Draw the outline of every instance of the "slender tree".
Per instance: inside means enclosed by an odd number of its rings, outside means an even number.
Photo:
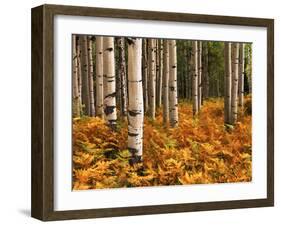
[[[115,68],[114,47],[114,38],[112,37],[104,37],[103,40],[103,47],[104,51],[103,58],[104,59],[103,64],[104,76],[106,85],[104,87],[104,110],[105,118],[108,124],[112,129],[116,129],[117,114],[116,107],[116,87],[115,80],[116,82],[115,73]]]
[[[237,122],[238,108],[238,79],[239,53],[239,45],[238,43],[234,43],[233,46],[233,66],[232,83],[232,87],[231,106],[231,113],[232,121],[231,119],[232,124],[235,124]]]
[[[81,39],[81,37],[79,38],[78,34],[76,37],[76,45],[77,59],[78,69],[77,71],[78,75],[77,73],[78,79],[78,91],[79,95],[80,111],[80,116],[83,112],[82,111],[82,73],[81,56],[81,48],[79,39]]]
[[[156,98],[157,96],[156,102],[156,106],[159,107],[162,105],[162,89],[163,71],[163,41],[162,39],[158,39],[157,42],[157,67],[156,65],[157,71],[157,80],[156,84],[157,88],[157,93]]]
[[[225,124],[231,124],[231,97],[232,77],[231,50],[231,43],[227,42],[225,42],[224,46],[224,50],[225,68],[225,86],[224,91],[225,89],[224,100],[224,116]]]
[[[144,103],[144,110],[146,113],[149,107],[148,102],[149,97],[148,94],[148,66],[147,43],[147,39],[143,39],[142,44],[143,45],[142,52],[142,56],[143,79],[143,85]]]
[[[192,64],[193,62],[192,69],[193,67],[192,80],[192,87],[193,105],[193,115],[195,115],[197,114],[199,109],[198,108],[198,73],[198,52],[197,47],[198,49],[197,41],[193,41],[192,44],[192,51],[193,59]]]
[[[143,137],[143,123],[144,119],[143,104],[143,98],[142,75],[142,61],[141,57],[142,53],[142,39],[137,38],[135,39],[129,39],[128,44],[128,94],[129,98],[128,113],[128,149],[131,153],[132,157],[130,163],[133,164],[142,161]]]
[[[174,40],[169,40],[169,68],[170,72],[169,79],[169,113],[170,127],[174,127],[178,126],[178,106],[177,87],[177,50],[176,41]]]
[[[102,118],[104,117],[103,104],[103,37],[99,36],[97,36],[96,39],[96,115]]]
[[[127,91],[126,72],[126,68],[125,49],[125,39],[126,38],[122,37],[120,39],[119,37],[117,44],[118,44],[119,52],[119,66],[118,64],[119,70],[118,69],[119,76],[118,74],[119,82],[118,87],[120,111],[121,115],[123,116],[127,115]]]
[[[81,65],[82,69],[81,70],[82,74],[81,79],[82,77],[82,89],[81,87],[82,95],[82,101],[84,113],[85,114],[89,116],[91,114],[90,105],[89,83],[89,78],[88,80],[89,75],[88,68],[89,70],[88,63],[89,65],[88,54],[88,45],[87,36],[85,35],[81,36],[80,35],[79,39],[81,50]]]
[[[169,42],[168,40],[164,40],[164,46],[163,65],[163,123],[166,127],[168,125],[169,121]]]
[[[239,101],[239,105],[243,110],[244,98],[244,45],[245,44],[241,43],[239,45],[239,74],[238,89]]]
[[[202,42],[200,41],[197,42],[198,46],[198,110],[200,110],[202,103]]]
[[[95,109],[94,92],[94,74],[93,57],[93,38],[92,36],[88,36],[87,39],[88,43],[88,77],[89,83],[88,81],[89,86],[89,90],[90,106],[90,116],[95,116]]]
[[[156,50],[155,39],[150,39],[148,40],[149,48],[149,89],[149,100],[150,98],[149,105],[149,116],[153,119],[155,119],[155,115],[156,95],[156,55]]]
[[[209,81],[208,64],[208,42],[205,42],[203,46],[203,63],[202,61],[203,69],[202,73],[203,75],[203,94],[204,98],[208,99],[209,97]]]
[[[79,117],[80,115],[80,111],[79,94],[78,75],[78,57],[76,45],[76,35],[72,35],[72,52],[73,56],[72,71],[73,75],[72,76],[73,91],[72,89],[73,106],[72,108],[73,110],[73,117]]]

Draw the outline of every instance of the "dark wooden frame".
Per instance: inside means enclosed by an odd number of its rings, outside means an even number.
[[[237,17],[174,13],[130,10],[68,6],[52,5],[43,5],[32,9],[32,188],[31,213],[32,217],[45,221],[55,220],[91,218],[149,214],[171,213],[178,212],[212,210],[242,208],[274,206],[274,19],[268,19]],[[261,199],[196,203],[186,203],[165,205],[111,208],[83,210],[59,211],[54,211],[53,205],[54,201],[53,180],[54,175],[53,166],[53,129],[54,117],[53,94],[54,90],[53,79],[53,54],[54,16],[57,15],[90,16],[100,17],[121,18],[163,21],[192,22],[199,23],[250,26],[264,27],[267,28],[267,199]]]

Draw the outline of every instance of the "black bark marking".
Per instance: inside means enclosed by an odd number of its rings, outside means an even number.
[[[128,132],[128,135],[132,137],[136,137],[140,134],[136,133],[132,133]]]
[[[172,68],[176,68],[175,64],[174,66],[173,64]]]
[[[114,50],[112,49],[114,48],[110,47],[105,50],[110,52]]]
[[[104,112],[107,116],[108,115],[113,113],[115,108],[117,107],[114,106],[106,106],[104,110]],[[116,123],[116,120],[109,120],[109,123],[111,121],[115,121]]]
[[[113,93],[106,95],[105,98],[107,98],[112,97],[112,98],[116,96],[116,92],[113,92]]]
[[[130,83],[138,83],[143,81],[141,80],[137,81],[127,81]]]
[[[134,117],[142,113],[140,112],[142,111],[134,110],[129,110],[128,113],[130,116]]]

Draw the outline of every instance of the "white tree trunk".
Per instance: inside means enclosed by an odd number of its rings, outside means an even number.
[[[155,115],[156,95],[156,54],[156,40],[154,39],[148,39],[149,45],[149,86],[149,100],[150,98],[149,105],[150,103],[149,110],[149,116],[153,119],[155,119]]]
[[[142,38],[137,38],[135,39],[130,39],[128,47],[128,94],[129,98],[128,113],[128,150],[132,153],[131,163],[133,164],[142,161],[143,137],[143,123],[144,119],[143,104],[143,98],[142,75],[142,42]]]
[[[193,68],[192,79],[192,87],[193,105],[193,115],[196,115],[198,112],[198,51],[197,46],[198,48],[197,41],[193,41],[192,44],[193,63],[192,68]]]
[[[82,113],[82,73],[81,56],[81,48],[79,39],[82,39],[80,38],[82,37],[78,38],[80,36],[76,36],[77,38],[76,37],[77,43],[77,57],[78,69],[77,73],[78,71],[78,87],[79,97],[79,101],[80,107],[79,105],[80,112],[80,116]]]
[[[104,91],[104,110],[105,118],[108,124],[112,129],[116,129],[117,114],[116,107],[116,87],[115,68],[114,47],[114,38],[112,37],[104,37],[103,39],[104,59],[103,63],[104,69],[105,83],[106,83]]]
[[[169,42],[168,40],[164,40],[164,46],[163,65],[163,123],[166,127],[168,125],[169,121]]]
[[[103,37],[99,36],[96,36],[96,115],[102,118],[104,117],[103,102],[103,60]]]
[[[72,73],[72,82],[73,86],[72,95],[73,101],[72,106],[73,112],[73,117],[79,117],[80,115],[80,109],[79,98],[79,94],[78,75],[78,55],[76,47],[76,35],[72,35],[72,52],[73,56]]]
[[[82,103],[84,107],[83,110],[84,114],[89,116],[91,112],[90,108],[90,104],[89,85],[89,81],[88,77],[89,73],[88,71],[89,67],[88,66],[89,62],[88,55],[88,47],[87,36],[84,35],[79,37],[79,40],[81,48],[81,63],[82,71],[81,69],[82,75],[82,90],[81,88],[82,94]]]
[[[89,58],[88,67],[88,72],[89,86],[90,110],[90,116],[95,116],[95,109],[94,92],[94,75],[93,58],[93,53],[92,48],[93,50],[93,45],[92,36],[88,36],[88,60]]]
[[[163,71],[163,41],[162,39],[158,39],[157,42],[157,67],[156,65],[157,71],[157,76],[156,85],[157,89],[156,102],[156,106],[159,107],[162,105],[162,89]]]
[[[169,68],[170,72],[169,81],[169,114],[170,126],[173,127],[177,127],[178,125],[178,106],[177,87],[177,50],[176,41],[174,40],[170,40],[169,43]]]
[[[243,110],[244,100],[244,45],[245,44],[241,43],[239,45],[239,78],[238,89],[239,101],[239,105]]]
[[[233,63],[234,69],[233,67],[232,84],[232,88],[231,105],[231,110],[232,124],[234,124],[237,122],[238,108],[238,75],[239,57],[239,45],[238,43],[234,43],[233,50],[234,51],[233,54],[234,60],[233,58]]]
[[[200,41],[198,41],[198,110],[200,110],[202,103],[202,42]]]
[[[144,109],[145,113],[147,112],[149,108],[148,101],[148,68],[148,63],[147,46],[147,39],[143,39],[142,44],[143,45],[142,52],[143,57],[142,57],[143,77],[143,84],[144,102]]]
[[[119,57],[119,71],[118,69],[119,75],[118,74],[119,80],[119,85],[118,89],[121,89],[116,93],[119,93],[120,103],[120,112],[122,116],[126,116],[127,114],[127,89],[126,68],[125,49],[125,39],[126,38],[122,37],[118,39]]]
[[[204,83],[203,90],[203,97],[206,99],[210,98],[209,97],[209,80],[208,63],[208,42],[206,42],[202,51],[203,51],[203,63],[202,61],[203,68],[202,72],[203,78],[203,82],[204,80],[203,85]]]
[[[225,42],[224,47],[224,51],[225,69],[225,76],[224,80],[225,82],[224,93],[225,91],[224,98],[224,120],[226,124],[231,124],[231,98],[232,76],[232,72],[231,47],[231,43],[227,42]]]

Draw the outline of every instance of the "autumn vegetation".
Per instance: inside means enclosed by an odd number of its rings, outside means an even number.
[[[184,102],[179,103],[179,118],[181,122],[177,128],[164,129],[162,125],[162,112],[157,110],[155,122],[145,116],[143,163],[129,165],[130,153],[127,148],[127,125],[126,121],[119,122],[117,131],[112,131],[100,117],[84,117],[74,119],[73,132],[73,190],[145,186],[174,185],[237,182],[250,182],[252,177],[251,166],[252,153],[251,148],[251,98],[247,97],[243,114],[236,126],[225,129],[223,111],[223,99],[211,99],[205,102],[200,114],[195,118],[189,117],[192,113],[192,104]]]
[[[73,127],[73,190],[148,186],[248,182],[252,180],[252,130],[251,69],[252,51],[250,43],[241,43],[134,38],[73,35],[72,43],[73,55],[72,91]]]

